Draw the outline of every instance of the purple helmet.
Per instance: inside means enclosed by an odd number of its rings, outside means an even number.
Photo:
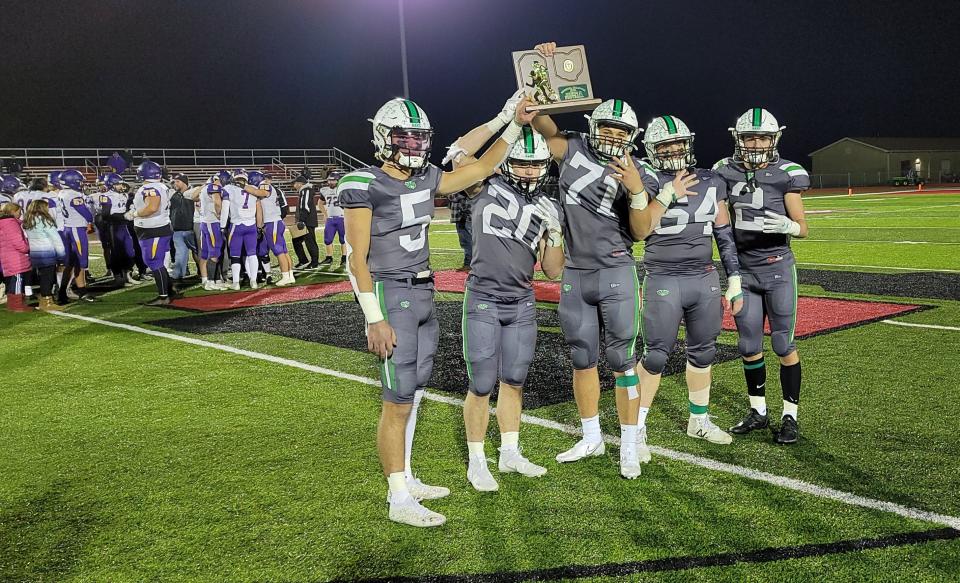
[[[4,193],[12,195],[26,188],[24,185],[20,180],[20,179],[13,175],[5,175],[0,182],[0,189]]]
[[[161,179],[163,174],[162,167],[158,164],[149,160],[143,160],[137,169],[137,176],[142,180],[157,180]]]
[[[104,182],[108,189],[123,193],[127,192],[129,188],[123,177],[116,173],[107,173],[104,177]]]
[[[60,171],[52,171],[49,175],[48,180],[49,184],[53,186],[58,189],[62,188],[61,187],[60,179],[62,172]]]
[[[60,183],[64,186],[81,193],[83,189],[84,178],[83,174],[79,171],[75,169],[69,169],[64,171],[60,175]]]
[[[258,170],[254,170],[247,173],[247,180],[249,184],[255,187],[259,187],[261,183],[266,177],[264,173]]]

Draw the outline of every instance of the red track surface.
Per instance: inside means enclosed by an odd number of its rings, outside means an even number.
[[[863,322],[892,317],[916,309],[917,305],[806,297],[799,297],[798,302],[798,315],[795,336],[801,337],[855,325]],[[274,288],[252,291],[215,294],[178,299],[171,304],[177,308],[201,311],[217,311],[312,300],[350,291],[350,283],[345,281],[283,288]],[[463,293],[467,274],[455,271],[442,271],[435,274],[437,291]],[[555,303],[559,301],[560,291],[559,282],[537,281],[533,283],[537,301]],[[730,312],[724,312],[723,326],[724,330],[736,330]]]

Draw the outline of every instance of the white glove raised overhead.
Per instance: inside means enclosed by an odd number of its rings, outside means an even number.
[[[562,245],[562,228],[559,219],[559,215],[553,203],[546,197],[541,197],[536,204],[535,214],[541,218],[546,226],[547,230],[547,245],[555,247]]]
[[[447,147],[447,152],[442,161],[442,165],[446,165],[451,162],[456,162],[463,156],[467,154],[466,150],[460,146],[458,142],[455,142]]]
[[[770,234],[787,234],[795,237],[799,236],[801,228],[799,224],[786,216],[775,213],[771,211],[765,211],[766,216],[763,220],[762,232]]]
[[[518,89],[505,103],[500,113],[490,121],[486,125],[492,133],[496,133],[514,119],[517,105],[525,93],[523,89]]]

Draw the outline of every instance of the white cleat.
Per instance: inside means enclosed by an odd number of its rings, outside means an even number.
[[[203,285],[203,289],[207,291],[221,291],[225,288],[212,281],[208,280]]]
[[[256,290],[260,287],[257,283],[252,281],[250,284],[250,289],[252,290]]]
[[[450,494],[450,489],[440,486],[426,485],[415,476],[406,480],[407,489],[411,496],[419,500],[430,500],[444,498]]]
[[[228,289],[230,289],[234,291],[238,291],[241,289],[239,283],[231,283]]]
[[[556,460],[562,463],[578,461],[587,457],[594,457],[604,455],[605,451],[604,441],[592,442],[582,439],[570,449],[557,455]]]
[[[471,459],[468,466],[467,479],[475,489],[481,492],[492,492],[499,490],[499,485],[493,477],[489,470],[485,459]]]
[[[732,443],[732,436],[722,430],[711,422],[708,416],[700,417],[695,417],[691,416],[688,422],[687,435],[694,438],[703,439],[716,444],[728,444]]]
[[[288,276],[284,273],[277,281],[275,285],[279,287],[283,287],[295,284],[295,280],[292,276]]]
[[[512,450],[504,452],[501,448],[501,453],[499,459],[498,466],[500,473],[511,473],[515,472],[527,477],[539,477],[547,474],[547,469],[531,462],[523,456],[519,450]]]
[[[640,463],[649,463],[651,460],[651,453],[646,441],[646,426],[638,428],[636,443],[638,459]]]
[[[620,473],[623,478],[628,479],[637,479],[641,474],[641,468],[636,449],[634,448],[622,448],[620,454]]]
[[[389,502],[389,519],[392,521],[416,527],[424,528],[442,526],[446,521],[445,516],[436,512],[430,510],[420,504],[416,499],[411,496],[401,503]]]

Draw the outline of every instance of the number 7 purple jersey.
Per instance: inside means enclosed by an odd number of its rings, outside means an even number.
[[[406,180],[402,180],[391,177],[378,167],[365,167],[346,175],[338,182],[337,191],[339,205],[344,209],[357,208],[369,208],[372,212],[369,253],[367,260],[370,271],[375,280],[412,278],[429,269],[428,229],[435,210],[434,201],[443,171],[431,164],[422,172]]]
[[[631,249],[634,243],[629,228],[629,194],[612,176],[613,170],[588,147],[586,138],[582,133],[565,133],[567,140],[567,152],[560,166],[560,176],[559,180],[566,261],[566,267],[574,269],[595,269],[635,264]],[[640,170],[646,189],[654,195],[659,191],[655,177],[645,169],[644,165],[634,159],[635,164]]]

